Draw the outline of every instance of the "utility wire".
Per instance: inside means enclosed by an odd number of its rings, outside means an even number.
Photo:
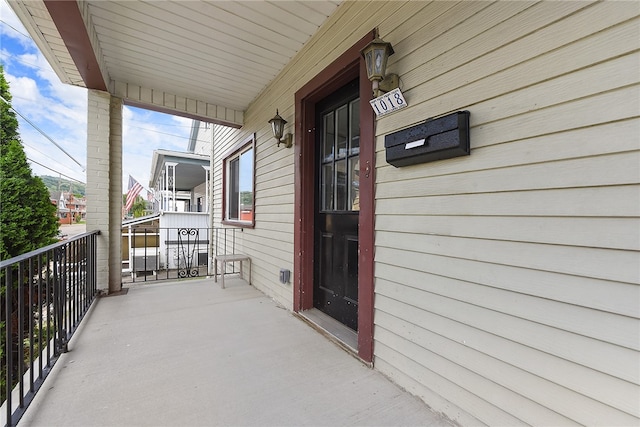
[[[164,135],[171,136],[176,138],[185,139],[190,139],[190,136],[185,136],[168,133],[160,131],[147,128],[145,128],[137,126],[128,126],[128,128],[132,128],[139,129],[149,132],[158,133]],[[210,141],[201,139],[197,139],[196,141],[199,142],[210,143]]]
[[[6,58],[9,58],[3,60],[6,65],[9,61],[14,60],[18,62],[23,65],[25,65],[29,67],[38,69],[43,71],[47,71],[46,69],[42,67],[35,63],[30,62],[20,57],[12,57],[10,53],[0,52],[0,55]],[[15,96],[13,96],[17,98],[19,97]],[[25,98],[20,98],[23,99],[27,99]]]
[[[22,141],[22,145],[46,157],[49,155],[47,154],[46,154],[34,147]],[[62,174],[62,173],[50,167],[43,166],[57,174]],[[32,159],[27,156],[28,160],[32,161],[42,166],[41,164]],[[54,162],[63,167],[65,167],[66,166],[58,162]],[[81,182],[83,181],[79,181],[77,182]]]
[[[28,160],[39,165],[40,166],[57,174],[63,176],[68,179],[82,184],[86,185],[86,183],[71,177],[67,175],[55,170],[36,161],[32,159],[27,157]]]
[[[192,126],[191,124],[187,125],[156,122],[152,122],[134,119],[128,119],[132,122],[142,123],[152,125],[162,126],[169,127],[174,127],[191,128]]]
[[[19,30],[14,27],[5,21],[0,19],[0,23],[1,22],[5,25],[13,30],[17,33],[21,35],[26,38],[31,39],[31,37],[30,36],[23,33]]]
[[[77,164],[81,167],[83,172],[86,172],[86,167],[79,162],[50,137],[43,131],[26,117],[16,110],[4,97],[0,96],[0,99],[6,103],[11,109],[39,132],[57,147]]]
[[[49,156],[49,155],[44,153],[38,149],[28,144],[23,141],[21,141],[22,145],[25,147],[27,147],[32,150],[39,153],[45,157]],[[59,163],[57,163],[63,166],[65,166]]]
[[[159,134],[171,136],[182,139],[189,139],[190,137],[191,136],[186,136],[173,134],[156,130],[137,126],[129,126],[129,128],[141,129],[142,130],[150,132],[159,133]]]

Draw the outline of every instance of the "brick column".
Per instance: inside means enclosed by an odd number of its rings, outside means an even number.
[[[121,244],[122,204],[122,99],[111,97],[109,93],[96,90],[88,90],[87,170],[87,184],[86,188],[87,204],[86,226],[87,231],[100,230],[101,234],[98,239],[97,279],[99,291],[111,293],[120,291],[122,284]]]

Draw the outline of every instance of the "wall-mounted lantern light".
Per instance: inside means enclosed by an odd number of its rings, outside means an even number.
[[[360,51],[365,60],[368,78],[372,83],[373,95],[375,98],[398,87],[399,79],[397,74],[386,74],[386,68],[388,59],[394,52],[391,43],[386,42],[379,38],[376,31],[376,38]]]
[[[273,134],[277,141],[277,145],[279,148],[280,143],[283,143],[286,148],[291,148],[293,144],[293,136],[290,132],[283,136],[284,131],[284,127],[287,122],[280,115],[277,109],[276,116],[272,118],[269,122],[272,127]]]

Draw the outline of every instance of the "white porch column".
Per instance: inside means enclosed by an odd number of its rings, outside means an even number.
[[[166,212],[166,211],[170,210],[168,208],[168,193],[167,174],[166,167],[165,165],[165,170],[163,174],[161,175],[162,181],[162,210]]]
[[[165,177],[166,185],[166,189],[169,195],[172,202],[167,205],[167,211],[177,211],[175,183],[175,168],[177,165],[177,163],[171,162],[167,162],[165,165],[165,171],[166,179]]]
[[[161,191],[161,208],[160,208],[163,212],[167,210],[166,205],[166,188],[165,173],[161,174],[159,178]]]
[[[161,174],[159,178],[161,191],[161,211],[167,211],[167,193],[166,186],[165,173]]]
[[[120,291],[122,286],[121,241],[122,213],[122,99],[111,97],[109,93],[96,90],[88,90],[87,174],[87,184],[86,188],[87,204],[86,227],[88,231],[99,230],[101,233],[97,240],[97,284],[99,291],[112,293]]]

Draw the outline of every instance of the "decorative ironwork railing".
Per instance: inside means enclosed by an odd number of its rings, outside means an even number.
[[[1,301],[0,320],[1,399],[4,403],[1,411],[4,425],[14,425],[19,421],[61,354],[67,351],[67,344],[97,296],[96,242],[99,231],[94,231],[0,262]]]
[[[131,228],[128,232],[123,234],[123,282],[141,282],[172,279],[179,279],[211,275],[211,261],[215,255],[241,252],[241,240],[237,234],[242,232],[242,228],[217,228],[197,227],[167,228],[138,226]],[[236,271],[227,271],[231,273]]]

